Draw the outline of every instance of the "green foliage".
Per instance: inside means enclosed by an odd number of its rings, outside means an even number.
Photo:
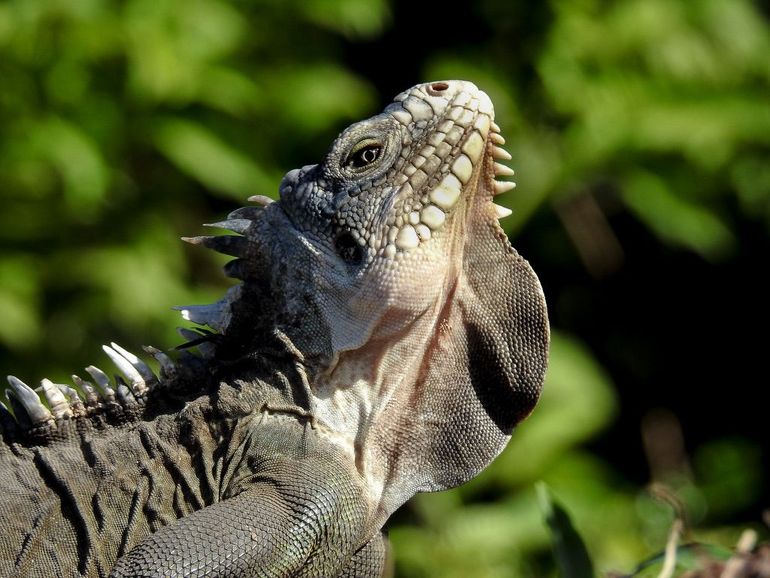
[[[329,138],[340,126],[364,115],[374,107],[373,92],[367,82],[335,62],[335,32],[362,39],[381,31],[389,16],[385,4],[336,1],[286,4],[231,4],[214,0],[187,2],[133,0],[123,3],[100,0],[28,2],[20,0],[0,3],[0,127],[0,192],[3,207],[0,213],[0,304],[3,314],[0,343],[14,358],[3,357],[0,370],[25,374],[62,376],[90,361],[97,340],[120,339],[127,343],[143,343],[147,338],[171,340],[174,317],[167,312],[172,305],[210,301],[221,293],[224,282],[217,270],[223,260],[181,249],[178,238],[251,194],[275,195],[282,172],[318,156],[317,146],[301,156],[302,148],[290,141]],[[279,31],[284,28],[305,39],[300,44]]]
[[[539,484],[537,488],[540,504],[551,533],[554,552],[561,577],[567,578],[592,578],[594,573],[592,560],[581,537],[574,527],[568,514],[560,503],[555,500],[545,484]]]
[[[568,261],[547,231],[527,226],[556,212],[570,231],[570,202],[595,200],[601,216],[624,210],[661,244],[720,264],[736,255],[741,226],[770,227],[770,27],[759,6],[747,0],[554,0],[544,3],[482,1],[462,8],[471,21],[433,29],[433,12],[418,36],[413,33],[419,7],[377,0],[333,0],[248,2],[147,0],[7,0],[0,4],[0,371],[33,381],[45,375],[57,380],[93,361],[100,343],[115,340],[129,346],[175,344],[173,305],[208,302],[223,294],[222,259],[208,252],[182,247],[177,238],[230,211],[250,194],[274,195],[283,172],[316,160],[339,128],[378,109],[377,83],[396,82],[399,88],[432,78],[468,78],[491,94],[519,177],[519,189],[499,199],[516,211],[506,226],[535,245],[552,247],[554,268]],[[617,419],[623,384],[614,385],[592,346],[557,326],[544,396],[535,414],[518,428],[508,448],[481,477],[453,491],[417,497],[394,522],[391,531],[398,577],[556,576],[548,529],[531,488],[543,479],[567,509],[599,573],[612,569],[630,570],[652,553],[662,551],[674,514],[585,448]],[[736,530],[720,524],[755,504],[767,479],[761,471],[761,448],[749,440],[732,436],[693,448],[691,467],[669,472],[668,483],[702,536],[714,543],[735,544]],[[572,237],[589,271],[597,271],[584,239]],[[389,41],[383,58],[371,47]],[[564,265],[562,275],[572,280],[575,270]]]

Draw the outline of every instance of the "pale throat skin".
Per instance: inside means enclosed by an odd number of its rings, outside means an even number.
[[[512,170],[497,161],[509,160],[489,97],[470,82],[450,80],[417,85],[395,97],[382,113],[344,129],[321,162],[288,172],[281,182],[278,202],[260,196],[212,226],[237,233],[185,239],[237,258],[225,266],[225,274],[240,281],[215,304],[178,307],[183,318],[200,326],[181,330],[188,352],[170,356],[154,348],[145,348],[161,365],[156,373],[136,355],[113,343],[103,349],[120,373],[114,380],[95,366],[86,367],[90,382],[73,375],[73,387],[44,379],[36,389],[10,375],[7,402],[0,407],[0,575],[32,577],[67,576],[282,577],[378,578],[387,572],[387,540],[381,530],[391,514],[416,493],[454,488],[478,475],[504,449],[516,425],[535,409],[548,363],[549,331],[545,300],[537,276],[510,243],[497,220],[511,213],[493,202],[495,196],[513,189]]]
[[[496,160],[511,158],[499,145],[504,143],[494,119],[494,108],[488,96],[469,81],[447,81],[418,85],[400,94],[381,114],[350,126],[337,138],[323,162],[290,171],[280,185],[280,202],[265,206],[265,215],[282,237],[281,248],[296,266],[284,267],[276,277],[285,287],[288,309],[295,307],[301,316],[309,299],[320,313],[312,344],[287,331],[302,352],[321,360],[308,369],[311,392],[309,411],[327,435],[348,450],[366,479],[371,500],[387,514],[393,510],[382,493],[389,475],[387,458],[372,440],[394,394],[420,389],[428,368],[428,351],[438,344],[437,336],[449,336],[454,329],[442,313],[458,291],[468,290],[462,264],[466,245],[475,241],[469,234],[469,221],[480,222],[502,234],[496,220],[511,213],[492,202],[494,195],[513,189],[514,183],[495,180],[514,173]],[[313,286],[311,295],[295,289]]]

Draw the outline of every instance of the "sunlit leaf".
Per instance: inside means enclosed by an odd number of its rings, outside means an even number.
[[[284,70],[279,73],[272,88],[275,92],[275,105],[280,107],[280,113],[295,125],[306,132],[318,131],[336,123],[341,119],[350,119],[360,115],[375,103],[372,90],[361,80],[342,68],[334,65],[312,65],[297,69]]]
[[[159,149],[182,171],[212,190],[239,200],[251,195],[260,194],[272,188],[273,181],[253,162],[243,154],[200,125],[180,119],[165,119],[158,123],[155,134],[155,141]]]
[[[2,319],[0,323],[0,342],[6,347],[15,349],[33,345],[39,338],[41,333],[38,313],[37,274],[33,262],[29,257],[1,255],[0,260],[0,315]]]
[[[57,173],[63,185],[63,190],[67,203],[74,214],[86,215],[97,210],[106,193],[109,180],[109,172],[101,153],[91,138],[78,126],[60,117],[52,117],[33,124],[28,129],[26,146],[32,155],[47,162]]]
[[[552,544],[560,573],[563,578],[593,578],[594,574],[592,561],[583,540],[572,524],[569,515],[562,505],[554,499],[547,487],[541,483],[537,488],[540,506],[551,533]]]
[[[628,178],[626,186],[622,192],[624,200],[632,211],[658,235],[667,242],[687,247],[699,253],[706,258],[715,259],[722,257],[734,247],[735,241],[732,233],[715,214],[682,198],[671,191],[665,182],[651,173],[639,171]]]
[[[378,33],[382,30],[389,19],[390,11],[387,2],[383,0],[307,0],[301,4],[303,12],[309,20],[352,37],[370,37]]]

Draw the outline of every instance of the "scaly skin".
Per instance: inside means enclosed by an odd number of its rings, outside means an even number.
[[[536,276],[508,242],[496,219],[506,214],[491,198],[513,186],[495,179],[512,173],[494,159],[507,158],[489,97],[468,82],[450,81],[419,85],[397,96],[383,113],[345,129],[321,163],[289,172],[281,182],[279,202],[256,199],[262,206],[239,209],[218,226],[240,234],[187,239],[237,257],[225,271],[242,282],[215,305],[181,308],[184,317],[217,333],[186,333],[203,357],[186,354],[176,362],[152,350],[164,366],[158,378],[136,357],[116,346],[105,349],[126,378],[111,382],[96,368],[89,369],[94,385],[76,380],[76,389],[43,381],[37,393],[15,378],[9,378],[11,412],[0,406],[4,443],[0,445],[0,521],[0,576],[283,576],[374,577],[384,575],[387,545],[380,531],[391,513],[417,492],[452,488],[475,476],[503,449],[516,423],[530,413],[538,397],[547,360],[548,330],[544,300]]]

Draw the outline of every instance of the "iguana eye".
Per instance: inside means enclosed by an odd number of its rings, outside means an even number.
[[[359,147],[352,152],[346,161],[346,165],[351,168],[356,169],[364,168],[378,160],[382,152],[382,146],[377,143],[370,143]]]

